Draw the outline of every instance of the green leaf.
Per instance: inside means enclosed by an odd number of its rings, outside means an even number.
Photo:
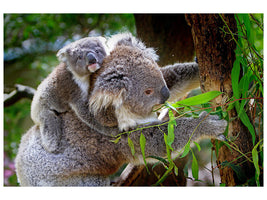
[[[256,137],[254,128],[249,119],[249,118],[246,113],[244,109],[242,109],[244,110],[240,112],[240,116],[239,116],[243,124],[248,128],[250,132],[252,137],[253,145],[255,145],[255,143]],[[240,105],[238,101],[236,101],[235,104],[236,111],[239,113],[240,109]]]
[[[250,132],[252,137],[253,145],[254,145],[256,140],[256,136],[254,128],[250,121],[248,116],[244,110],[243,111],[240,115],[240,118],[243,124],[248,128]]]
[[[142,132],[140,135],[140,144],[141,152],[143,157],[144,163],[146,167],[148,174],[150,174],[149,170],[148,169],[145,155],[145,151],[146,139],[144,135],[143,134]]]
[[[146,157],[148,158],[152,158],[158,160],[166,165],[169,163],[163,158],[156,156],[152,156],[154,155]]]
[[[250,82],[249,80],[250,78],[248,73],[246,73],[241,79],[239,85],[239,91],[243,92],[242,93],[242,98],[247,98],[247,94],[249,87]],[[240,115],[244,109],[245,103],[246,105],[247,100],[241,100],[240,107],[239,106],[238,116],[240,116]]]
[[[171,160],[171,156],[170,147],[169,147],[167,139],[168,139],[168,137],[164,132],[164,140],[166,147],[166,151],[168,160],[169,162],[173,161]]]
[[[192,174],[194,178],[198,180],[199,167],[198,164],[197,160],[193,152],[194,151],[190,151],[192,152],[193,161],[192,159]]]
[[[134,156],[135,154],[135,150],[133,142],[130,138],[129,136],[128,138],[128,146],[130,147],[132,155]]]
[[[226,110],[227,111],[229,111],[233,109],[235,104],[235,102],[231,102],[231,104],[230,102]]]
[[[249,17],[249,15],[247,14],[243,14],[243,19],[244,23],[247,33],[247,37],[250,43],[250,44],[254,44],[254,38],[253,29],[251,29],[251,23]]]
[[[168,176],[169,174],[172,170],[174,166],[175,165],[170,165],[170,166],[162,176],[154,185],[158,185],[162,183]]]
[[[206,93],[205,93],[195,96],[179,101],[171,105],[174,107],[185,106],[190,106],[203,104],[208,102],[213,99],[222,94],[222,92],[216,91],[211,91]]]
[[[216,155],[218,158],[219,150],[223,145],[226,145],[231,152],[232,153],[233,152],[231,148],[227,142],[223,141],[221,141],[215,140],[215,145]]]
[[[118,143],[121,138],[121,136],[117,137],[116,139],[112,140],[109,141],[112,142],[116,144]]]
[[[190,142],[189,142],[185,145],[184,150],[183,154],[179,157],[182,158],[184,157],[189,153],[190,149]]]
[[[255,177],[257,186],[260,186],[259,175],[260,177],[260,171],[258,161],[259,161],[258,157],[258,153],[257,148],[261,141],[257,143],[252,150],[252,154],[253,162],[254,165],[256,170],[255,173]]]
[[[241,98],[240,97],[239,92],[239,83],[238,85],[239,81],[240,69],[240,64],[239,57],[237,57],[233,65],[233,67],[231,73],[232,86],[233,92],[233,96],[237,99]]]
[[[167,102],[165,102],[165,106],[168,108],[170,108],[178,113],[179,113],[179,111],[169,103]]]
[[[175,135],[174,132],[174,126],[176,125],[176,121],[173,115],[173,114],[172,110],[169,110],[169,116],[170,120],[168,124],[168,133],[167,140],[167,144],[172,151],[174,149],[171,146],[174,140]]]
[[[201,149],[200,145],[196,142],[193,143],[196,145],[199,152],[201,151]]]

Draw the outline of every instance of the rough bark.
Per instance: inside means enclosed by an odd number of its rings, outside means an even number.
[[[149,173],[148,174],[147,170],[144,165],[136,166],[133,165],[129,163],[119,178],[114,185],[117,186],[149,186],[153,185],[157,182],[159,178],[155,174],[162,176],[165,172],[166,170],[163,165],[160,164],[156,166],[152,169],[153,164],[148,164]],[[177,159],[176,158],[175,163],[178,168],[178,176],[176,176],[174,172],[170,173],[167,177],[160,185],[161,186],[185,186],[186,184],[186,177],[184,176],[183,169],[184,168],[187,161],[187,157],[186,157],[182,159]]]
[[[229,27],[234,33],[237,32],[236,22],[233,15],[203,14],[194,14],[185,16],[192,29],[192,33],[197,57],[199,65],[201,86],[202,92],[206,92],[215,90],[224,92],[224,95],[214,100],[215,105],[223,104],[228,98],[232,96],[231,75],[232,66],[235,59],[235,54],[234,52],[236,45],[230,34],[227,34],[227,30],[224,21],[226,22]],[[221,182],[229,186],[239,185],[245,182],[250,177],[254,175],[254,169],[251,163],[247,162],[244,157],[237,159],[241,154],[236,151],[231,151],[224,145],[219,151],[219,155],[217,159],[217,162],[220,168]],[[252,148],[252,139],[250,133],[237,117],[237,114],[234,109],[229,112],[230,122],[228,136],[238,137],[234,142],[243,153],[251,152]],[[224,167],[221,165],[224,161],[233,162],[233,164],[240,166],[239,178],[237,175],[230,167]],[[246,155],[250,158],[250,153]]]

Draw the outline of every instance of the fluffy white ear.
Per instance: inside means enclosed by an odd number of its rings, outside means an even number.
[[[107,55],[111,54],[110,53],[110,49],[107,45],[107,39],[105,37],[99,36],[96,38],[99,39],[101,42],[104,48]]]
[[[67,60],[67,51],[68,47],[64,47],[58,51],[56,55],[59,61],[62,62],[66,62]]]
[[[146,48],[144,51],[145,56],[152,59],[157,62],[159,60],[159,56],[157,55],[155,50],[152,48]]]
[[[135,37],[129,32],[125,32],[127,33],[122,33],[114,35],[109,39],[108,40],[107,44],[111,52],[116,46],[124,45],[127,46],[131,46],[139,49],[143,52],[146,57],[155,61],[158,61],[159,57],[156,53],[156,51],[152,48],[147,48],[143,42]]]

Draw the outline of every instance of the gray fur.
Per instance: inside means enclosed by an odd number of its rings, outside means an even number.
[[[146,137],[146,145],[145,152],[146,156],[152,155],[159,156],[166,156],[166,148],[164,143],[163,132],[167,133],[168,125],[161,125],[160,128],[156,127],[145,128],[141,131],[133,132],[128,136],[132,139],[135,149],[135,156],[133,156],[128,145],[127,133],[123,135],[117,145],[109,140],[115,139],[109,135],[116,129],[134,128],[137,126],[145,127],[142,123],[154,121],[153,124],[161,124],[158,120],[153,121],[156,115],[152,112],[153,106],[167,100],[168,96],[168,92],[164,89],[167,86],[160,69],[154,60],[147,57],[141,49],[134,47],[122,45],[118,45],[113,50],[105,59],[101,68],[97,72],[92,74],[92,81],[89,101],[90,115],[96,117],[91,120],[104,130],[107,134],[102,134],[93,126],[89,126],[81,120],[72,109],[57,114],[62,121],[62,135],[60,139],[61,142],[57,150],[57,154],[48,151],[43,147],[40,129],[38,125],[33,126],[22,138],[18,154],[15,161],[17,173],[21,186],[100,186],[109,185],[108,178],[111,174],[115,173],[123,164],[127,163],[142,164],[143,160],[139,144],[141,132]],[[203,136],[216,137],[224,132],[227,124],[225,120],[220,120],[215,116],[208,116],[204,111],[199,118],[180,118],[176,120],[177,124],[174,131],[175,135],[175,139],[172,146],[176,150],[181,149],[188,141],[193,132],[192,141]]]
[[[39,125],[40,127],[42,142],[43,146],[50,152],[57,152],[60,144],[62,132],[61,121],[59,114],[65,112],[70,109],[73,109],[80,118],[82,120],[90,124],[92,117],[88,115],[88,95],[90,76],[95,71],[100,68],[104,58],[107,54],[105,45],[99,37],[88,37],[74,42],[62,48],[57,55],[59,59],[62,63],[56,67],[50,75],[40,84],[34,97],[31,108],[31,116],[35,124]],[[87,57],[88,53],[95,56],[96,63],[90,63]]]
[[[163,67],[161,69],[163,76],[170,91],[171,95],[168,101],[173,102],[177,101],[181,97],[191,90],[200,87],[198,63],[194,62],[195,63],[177,63]],[[137,48],[142,51],[143,51],[143,55],[152,60],[158,61],[158,56],[153,48],[147,48],[143,42],[139,39],[135,38],[131,33],[123,33],[112,36],[107,43],[112,50],[116,46],[128,46],[132,47]]]

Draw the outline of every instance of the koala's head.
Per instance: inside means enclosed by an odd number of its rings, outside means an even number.
[[[105,39],[101,37],[88,37],[81,39],[69,44],[58,51],[57,56],[59,60],[60,61],[65,63],[70,70],[79,76],[81,76],[89,74],[94,72],[99,69],[103,61],[104,57],[106,57],[107,53],[107,48],[105,44]]]
[[[136,125],[157,120],[157,116],[153,109],[155,105],[162,104],[168,99],[170,94],[160,69],[155,61],[147,57],[142,50],[135,47],[122,45],[118,45],[111,51],[110,55],[105,58],[96,80],[89,102],[91,108],[94,113],[98,113],[102,112],[102,109],[106,109],[111,105],[114,109],[115,115],[117,119],[118,127],[122,130],[127,130],[131,127],[135,127]]]

